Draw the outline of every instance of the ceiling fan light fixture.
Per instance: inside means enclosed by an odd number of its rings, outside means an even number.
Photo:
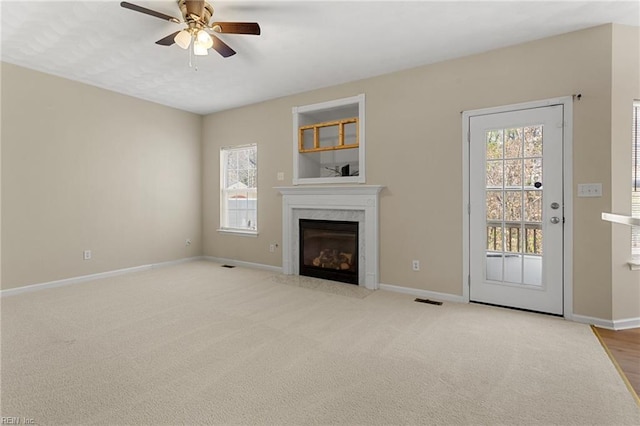
[[[213,40],[211,36],[204,30],[200,29],[202,30],[199,30],[196,36],[198,43],[205,47],[207,49],[212,47],[213,45]]]
[[[188,49],[191,42],[192,37],[190,32],[186,30],[182,30],[175,36],[174,40],[178,46],[182,48],[183,49]]]
[[[208,51],[206,45],[203,44],[196,39],[194,42],[193,47],[193,51],[194,55],[201,56],[208,55]]]

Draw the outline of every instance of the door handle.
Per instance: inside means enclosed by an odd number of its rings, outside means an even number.
[[[560,222],[560,218],[555,216],[550,218],[550,222],[553,224],[558,224]]]

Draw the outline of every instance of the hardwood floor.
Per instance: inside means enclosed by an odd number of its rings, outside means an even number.
[[[635,391],[636,399],[640,394],[640,328],[626,330],[616,331],[595,327],[593,327],[594,331],[608,351],[618,365],[619,369],[623,372],[627,379],[629,384]]]

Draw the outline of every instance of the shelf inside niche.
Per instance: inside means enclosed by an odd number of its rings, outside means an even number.
[[[294,151],[293,156],[294,165],[293,184],[362,183],[366,181],[364,172],[365,158],[364,111],[364,93],[353,97],[293,108]]]

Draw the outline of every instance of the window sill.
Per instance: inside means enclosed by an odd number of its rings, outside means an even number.
[[[628,262],[628,263],[630,270],[640,270],[640,256],[633,255],[632,260]]]
[[[217,232],[224,235],[235,235],[247,237],[257,237],[258,235],[258,231],[247,230],[233,229],[217,229]]]

